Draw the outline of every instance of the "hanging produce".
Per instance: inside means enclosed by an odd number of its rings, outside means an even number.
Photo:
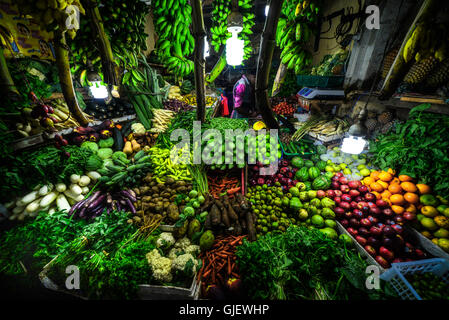
[[[193,71],[194,67],[193,61],[186,58],[194,52],[194,39],[189,28],[192,20],[192,7],[188,4],[186,0],[156,0],[152,5],[156,33],[159,37],[156,44],[157,52],[160,58],[167,67],[169,71],[178,76],[183,77],[187,76]]]
[[[244,40],[244,55],[243,59],[245,60],[249,58],[252,51],[251,42],[250,38],[253,33],[252,28],[255,24],[254,4],[254,0],[239,0],[238,4],[239,6],[239,10],[242,14],[243,18],[243,29],[238,35],[239,39]]]
[[[231,37],[231,33],[227,31],[228,25],[227,21],[228,17],[231,12],[232,2],[228,0],[215,0],[214,3],[214,9],[212,12],[212,26],[210,30],[212,37],[211,42],[211,46],[217,53],[220,51],[220,47],[225,45],[227,40]]]

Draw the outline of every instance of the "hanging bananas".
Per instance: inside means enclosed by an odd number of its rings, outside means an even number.
[[[153,15],[156,33],[158,34],[159,38],[156,44],[157,51],[160,58],[167,67],[168,71],[178,76],[183,77],[187,76],[193,71],[194,67],[193,61],[188,59],[188,56],[191,56],[194,50],[195,42],[189,28],[191,21],[192,7],[188,4],[186,0],[156,0],[152,5]]]
[[[309,42],[313,34],[313,30],[320,11],[320,1],[285,1],[282,8],[282,14],[279,20],[275,38],[277,44],[282,50],[281,57],[281,63],[286,66],[289,70],[293,70],[297,74],[303,73],[304,69],[311,65],[312,61],[312,56],[310,52],[305,49],[305,44]]]
[[[227,39],[231,37],[231,33],[227,32],[227,21],[228,17],[231,12],[231,6],[232,2],[229,0],[215,0],[213,4],[214,4],[214,8],[212,12],[211,42],[211,46],[215,52],[219,52],[221,46],[226,44]]]
[[[239,5],[239,9],[242,14],[243,18],[243,30],[238,34],[239,39],[244,40],[244,55],[243,59],[246,60],[249,58],[253,50],[251,44],[250,37],[253,33],[252,28],[255,24],[254,4],[254,0],[239,0],[238,5]]]

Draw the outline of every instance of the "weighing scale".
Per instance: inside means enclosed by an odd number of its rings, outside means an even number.
[[[339,100],[344,99],[345,95],[343,90],[333,89],[329,89],[313,88],[303,87],[297,94],[298,97],[300,97],[311,100]]]

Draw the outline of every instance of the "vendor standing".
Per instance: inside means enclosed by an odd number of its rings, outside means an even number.
[[[235,83],[233,90],[233,99],[234,105],[231,117],[235,119],[240,118],[249,118],[247,117],[252,116],[256,113],[255,102],[254,90],[255,80],[255,75],[252,74],[242,75],[242,77]]]

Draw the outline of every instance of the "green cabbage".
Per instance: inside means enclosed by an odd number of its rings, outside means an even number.
[[[103,159],[107,159],[111,158],[114,152],[111,148],[100,148],[97,153],[99,157]]]
[[[81,148],[83,148],[90,149],[95,155],[98,152],[99,148],[99,146],[94,142],[90,141],[86,141],[81,144]]]

